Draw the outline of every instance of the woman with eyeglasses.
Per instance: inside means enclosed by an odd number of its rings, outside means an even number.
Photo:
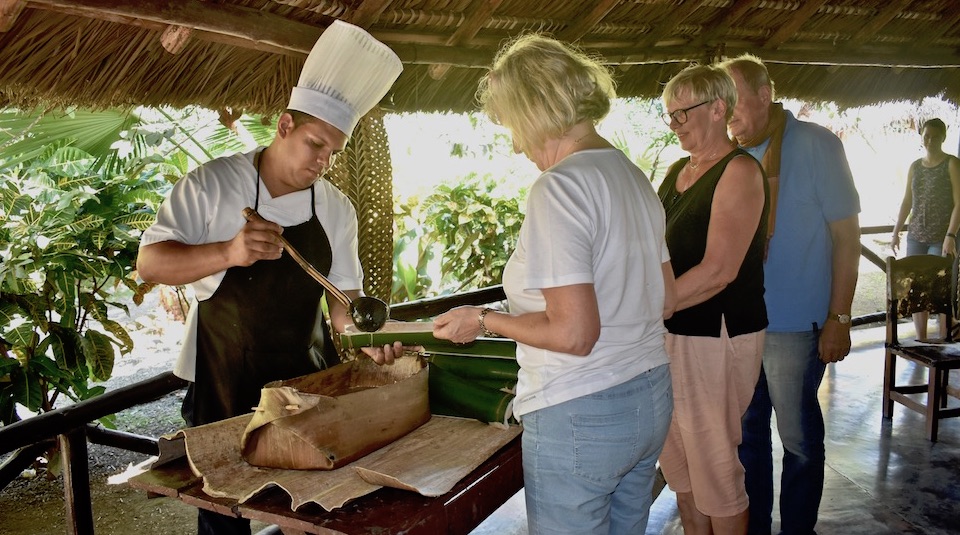
[[[741,437],[741,419],[752,398],[759,375],[767,317],[764,301],[763,262],[767,223],[767,187],[759,163],[730,140],[726,128],[737,101],[736,87],[731,77],[718,67],[697,65],[686,68],[667,83],[661,96],[667,112],[662,117],[689,155],[672,164],[658,192],[666,213],[666,239],[676,279],[678,306],[674,316],[665,322],[668,332],[666,340],[674,389],[674,412],[660,463],[666,480],[676,495],[682,524],[686,535],[747,533],[748,498],[744,487],[744,470],[737,456]]]

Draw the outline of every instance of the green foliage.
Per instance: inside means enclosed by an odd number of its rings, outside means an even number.
[[[395,240],[393,258],[393,281],[390,301],[395,303],[414,300],[424,297],[433,284],[433,280],[429,273],[430,262],[435,258],[433,248],[429,246],[429,239],[424,237],[424,227],[417,223],[419,198],[413,197],[404,202],[394,202]],[[414,257],[412,263],[406,259],[412,252]]]
[[[194,166],[221,155],[268,143],[273,135],[272,122],[244,115],[229,130],[219,122],[217,114],[194,107],[181,110],[139,108],[132,110],[0,111],[0,422],[15,422],[18,403],[34,412],[50,411],[61,394],[78,401],[103,393],[103,386],[90,387],[90,381],[102,382],[110,378],[116,358],[132,350],[133,342],[126,330],[108,315],[111,310],[125,312],[130,299],[139,304],[153,285],[136,283],[134,272],[140,233],[154,221],[155,213],[169,186]]]
[[[103,387],[89,388],[88,380],[104,381],[110,377],[117,355],[130,352],[134,344],[125,329],[108,315],[111,308],[127,311],[123,300],[131,297],[137,304],[152,286],[135,282],[133,275],[140,234],[154,219],[155,209],[162,198],[165,180],[140,174],[111,176],[84,173],[82,166],[69,164],[92,156],[59,149],[26,165],[0,172],[0,356],[0,418],[5,424],[16,420],[15,405],[20,404],[35,412],[50,410],[60,393],[78,401],[102,393]]]
[[[488,176],[483,178],[472,173],[454,185],[443,185],[421,202],[415,197],[400,205],[396,214],[398,240],[395,250],[394,301],[461,291],[500,283],[504,266],[514,248],[523,217],[520,208],[521,198],[496,196],[497,183]],[[428,274],[435,254],[439,260],[439,284]],[[414,264],[404,260],[404,253],[416,246]]]

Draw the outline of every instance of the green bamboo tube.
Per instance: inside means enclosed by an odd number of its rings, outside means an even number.
[[[517,360],[498,358],[490,358],[441,354],[435,354],[428,357],[431,363],[459,376],[473,380],[504,380],[516,383],[519,367]]]
[[[429,374],[429,394],[431,410],[434,414],[442,414],[475,419],[488,423],[492,422],[506,424],[512,419],[512,401],[515,395],[481,386],[436,366],[431,366]]]

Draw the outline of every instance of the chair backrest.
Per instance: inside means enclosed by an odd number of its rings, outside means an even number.
[[[947,325],[951,325],[954,314],[956,287],[956,278],[953,271],[953,257],[946,257],[935,255],[917,255],[898,259],[891,257],[886,258],[887,290],[887,342],[897,342],[896,327],[899,319],[923,311],[946,315]],[[951,336],[950,329],[948,333],[948,340]]]

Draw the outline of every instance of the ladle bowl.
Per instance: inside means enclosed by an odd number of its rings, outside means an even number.
[[[383,300],[370,296],[361,296],[351,301],[348,296],[331,282],[301,255],[282,235],[277,235],[284,249],[298,264],[309,275],[323,286],[328,293],[347,308],[355,326],[363,332],[374,332],[383,327],[389,318],[389,307]],[[249,221],[267,221],[253,209],[248,207],[243,209],[244,218]]]
[[[389,307],[385,302],[377,298],[370,296],[360,296],[350,302],[348,309],[351,317],[355,326],[362,331],[367,332],[373,332],[382,328],[389,318]]]

